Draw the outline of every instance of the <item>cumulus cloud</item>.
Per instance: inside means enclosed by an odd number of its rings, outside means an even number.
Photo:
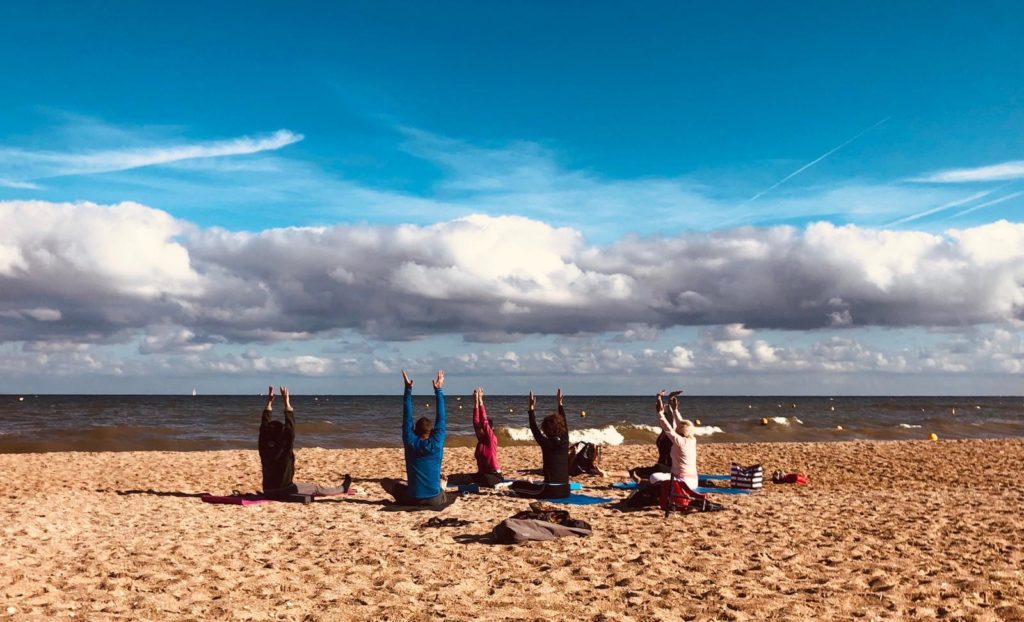
[[[805,227],[747,228],[666,238],[628,238],[610,245],[590,245],[579,231],[521,217],[476,215],[426,226],[346,226],[273,229],[252,233],[200,228],[143,205],[58,204],[39,202],[0,202],[0,340],[98,340],[145,332],[142,350],[203,348],[212,341],[257,342],[310,339],[347,328],[378,339],[396,340],[451,333],[482,342],[512,341],[517,335],[620,331],[623,341],[642,339],[670,326],[717,326],[718,349],[738,354],[753,329],[807,329],[866,326],[963,326],[1019,320],[1024,308],[1024,225],[1003,221],[940,235],[910,231],[890,231],[817,223]]]

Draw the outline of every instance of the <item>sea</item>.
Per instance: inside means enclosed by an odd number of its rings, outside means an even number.
[[[1024,397],[683,397],[682,414],[695,422],[699,442],[775,442],[877,440],[924,440],[934,434],[943,439],[1024,437]],[[0,422],[0,453],[71,451],[188,451],[255,448],[264,398],[259,396],[43,395],[0,395],[4,407]],[[296,414],[297,447],[356,448],[401,446],[402,396],[299,395],[291,397]],[[572,439],[611,445],[653,443],[659,430],[652,396],[570,396],[564,401]],[[533,443],[528,426],[525,396],[486,396],[487,413],[502,445],[528,445]],[[447,395],[448,446],[474,446],[471,395]],[[435,417],[436,406],[433,394],[415,395],[415,416]],[[538,417],[555,410],[554,398],[542,395],[538,401]],[[275,399],[275,417],[281,418],[281,398]]]

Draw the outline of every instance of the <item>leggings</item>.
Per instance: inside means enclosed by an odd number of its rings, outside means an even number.
[[[482,473],[478,472],[470,474],[452,474],[447,477],[447,486],[460,486],[472,484],[476,484],[482,487],[492,488],[501,482],[505,481],[503,476],[500,472],[488,473]]]
[[[568,483],[547,484],[545,483],[535,483],[521,480],[517,480],[511,484],[510,489],[520,496],[544,499],[558,499],[565,498],[570,496],[570,489]]]
[[[381,487],[395,499],[396,503],[400,505],[411,506],[437,506],[444,505],[447,501],[447,496],[443,489],[437,496],[421,499],[417,499],[410,496],[409,492],[409,487],[405,484],[390,478],[385,478],[381,480]]]
[[[504,481],[504,477],[500,472],[494,473],[478,473],[472,474],[472,478],[475,483],[483,487],[491,488]]]
[[[675,477],[674,479],[684,482],[691,490],[695,491],[699,485],[698,477]],[[650,476],[650,483],[654,484],[666,481],[673,478],[670,473],[655,473]]]
[[[631,473],[635,475],[638,479],[647,480],[655,473],[671,473],[671,465],[656,464],[649,467],[639,467],[631,469]]]

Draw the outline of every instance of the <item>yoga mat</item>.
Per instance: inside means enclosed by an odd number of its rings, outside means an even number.
[[[580,494],[572,494],[568,497],[555,499],[542,499],[530,498],[542,502],[547,502],[559,504],[576,505],[590,505],[608,503],[614,501],[614,499]]]
[[[220,496],[207,494],[200,497],[203,502],[214,504],[226,504],[247,506],[273,502],[304,503],[315,501],[316,496],[311,496],[295,494],[284,498],[268,498],[259,494],[235,495]],[[357,494],[356,490],[350,489],[347,495],[351,496]]]
[[[569,482],[569,487],[570,491],[577,491],[582,490],[582,484],[578,482]],[[536,481],[532,481],[533,484],[544,484],[543,480],[538,480]]]
[[[481,489],[481,485],[474,483],[455,485],[450,484],[446,487],[449,492],[453,490],[457,491],[458,494],[473,494],[480,493]],[[513,480],[505,480],[498,483],[491,489],[496,490],[500,490],[508,488],[513,482]]]
[[[274,500],[265,498],[259,495],[229,496],[204,495],[200,497],[203,502],[214,504],[227,504],[247,506],[273,502]]]

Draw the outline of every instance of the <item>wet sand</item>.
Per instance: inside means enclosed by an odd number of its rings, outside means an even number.
[[[256,451],[0,454],[4,485],[0,514],[0,616],[27,619],[548,620],[620,620],[915,619],[1024,620],[1024,488],[1019,474],[1024,463],[1024,440],[974,441],[702,445],[699,450],[700,472],[726,473],[731,460],[808,473],[808,486],[767,486],[755,496],[719,496],[727,511],[665,518],[657,509],[624,513],[600,506],[568,508],[595,528],[593,537],[517,546],[492,545],[485,538],[496,523],[528,505],[528,501],[495,495],[468,495],[439,515],[471,521],[464,527],[418,528],[435,514],[383,512],[377,478],[404,475],[400,449],[298,450],[296,479],[332,483],[349,471],[367,494],[309,505],[276,503],[248,507],[208,505],[195,495],[257,490],[259,462]],[[626,467],[653,462],[653,446],[625,446],[606,449],[607,478],[580,478],[589,493],[623,497],[606,485],[624,479]],[[506,474],[539,465],[538,449],[518,446],[500,452]],[[472,470],[472,449],[457,448],[446,451],[446,473]]]

